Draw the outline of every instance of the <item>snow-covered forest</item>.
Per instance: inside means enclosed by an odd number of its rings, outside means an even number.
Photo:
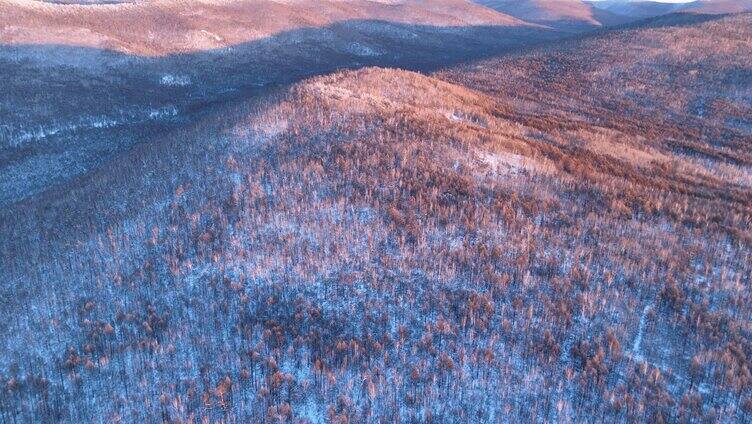
[[[275,44],[296,47],[268,60],[255,55],[272,45],[128,58],[126,53],[103,53],[109,72],[82,64],[39,64],[39,47],[0,47],[0,66],[14,77],[0,100],[0,176],[0,423],[51,422],[281,422],[300,423],[473,422],[580,422],[731,423],[752,421],[752,132],[752,15],[674,14],[593,32],[580,25],[546,29],[465,1],[439,0],[432,8],[419,2],[345,2],[331,17],[350,7],[384,21],[337,24],[335,36]],[[47,5],[33,13],[7,0],[0,6],[24,19],[66,7],[86,8],[87,13],[133,13],[139,5]],[[291,13],[301,2],[258,2],[276,13]],[[82,75],[92,79],[63,93],[46,90]],[[231,13],[208,1],[199,13]],[[161,48],[156,41],[111,50]],[[328,60],[303,68],[313,55],[326,53]],[[432,25],[387,23],[395,16]],[[286,61],[295,66],[266,74],[265,70]],[[465,42],[447,50],[437,47],[448,40]],[[411,57],[396,54],[405,46],[416,51]],[[470,14],[480,25],[457,21]],[[218,24],[217,37],[233,40]]]

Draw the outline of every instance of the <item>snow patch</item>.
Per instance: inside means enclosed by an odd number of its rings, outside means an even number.
[[[174,106],[170,106],[157,109],[149,109],[148,114],[149,119],[153,120],[177,116],[178,112]]]
[[[160,80],[160,84],[166,86],[174,86],[181,87],[188,86],[192,84],[190,77],[186,75],[164,74]]]
[[[449,120],[457,122],[464,122],[465,120],[455,112],[452,112],[452,113],[448,115]]]
[[[637,334],[633,342],[633,345],[631,351],[632,357],[638,362],[644,360],[640,352],[641,348],[641,343],[642,341],[648,315],[652,308],[652,305],[648,305],[644,307],[641,315]]]
[[[444,114],[450,121],[463,123],[484,128],[487,128],[487,124],[481,119],[474,116],[470,114],[466,114],[455,110],[454,112]]]
[[[384,53],[372,47],[356,42],[349,45],[347,50],[351,53],[358,56],[365,57],[369,57],[378,56]]]
[[[178,116],[178,110],[174,105],[160,108],[150,108],[140,111],[124,112],[117,116],[83,116],[72,122],[55,123],[28,128],[14,128],[7,125],[0,127],[0,146],[13,147],[19,147],[30,142],[39,141],[51,137],[81,130],[110,128],[131,123],[139,123],[147,121],[159,120]]]
[[[202,33],[213,39],[218,42],[224,41],[223,40],[223,38],[216,34],[206,30],[204,30],[202,28],[201,33]]]
[[[495,175],[517,175],[524,171],[533,171],[536,167],[528,161],[528,159],[523,156],[511,153],[478,152],[479,159],[490,168],[491,172]]]

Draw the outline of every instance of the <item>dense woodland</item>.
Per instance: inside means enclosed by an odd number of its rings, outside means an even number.
[[[0,422],[480,422],[586,422],[723,423],[752,421],[752,119],[752,14],[716,18],[676,16],[453,67],[428,75],[393,69],[368,68],[315,77],[253,97],[215,106],[187,124],[156,132],[106,166],[76,178],[63,192],[52,190],[0,210],[0,336]]]

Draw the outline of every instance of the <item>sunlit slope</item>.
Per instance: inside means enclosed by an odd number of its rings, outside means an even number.
[[[219,49],[298,29],[322,27],[349,20],[382,20],[396,23],[441,26],[494,25],[521,25],[520,21],[461,0],[440,0],[434,1],[412,0],[379,2],[363,0],[296,0],[184,1],[164,0],[107,4],[55,4],[31,0],[1,0],[0,5],[0,22],[4,27],[0,32],[0,44],[58,44],[74,46],[102,48],[125,53],[151,56]]]
[[[527,52],[469,66],[448,74],[450,79],[512,101],[511,112],[533,120],[545,119],[555,126],[570,122],[603,123],[616,128],[635,128],[644,133],[647,143],[699,158],[705,157],[721,159],[747,167],[750,163],[748,145],[751,134],[752,82],[749,58],[752,53],[752,15],[746,14],[724,17],[684,14],[657,18],[629,28],[576,39]]]

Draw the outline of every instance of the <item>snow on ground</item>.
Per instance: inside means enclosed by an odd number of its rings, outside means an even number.
[[[178,109],[171,105],[159,108],[149,108],[137,111],[123,112],[116,116],[83,116],[73,122],[63,122],[26,128],[13,128],[6,125],[0,133],[0,146],[11,147],[19,147],[30,142],[39,141],[54,136],[81,130],[92,129],[110,128],[131,123],[135,123],[170,118],[178,115]]]
[[[219,42],[223,41],[223,38],[216,34],[212,32],[205,30],[201,30],[201,34],[202,33],[212,38],[216,41]]]
[[[165,74],[160,78],[160,84],[166,86],[175,86],[182,87],[187,86],[193,84],[189,76],[185,75]]]
[[[520,155],[506,152],[502,152],[498,153],[494,152],[490,152],[478,151],[477,154],[480,160],[489,167],[492,174],[495,175],[517,175],[524,171],[535,171],[536,168],[534,164],[530,162],[528,158]]]
[[[638,362],[643,360],[642,354],[640,353],[642,340],[646,324],[648,314],[649,314],[652,308],[652,305],[646,305],[643,309],[640,319],[638,329],[637,335],[635,337],[631,351],[632,357]]]
[[[382,55],[384,53],[379,50],[367,45],[360,43],[354,42],[356,43],[351,43],[348,47],[348,51],[353,54],[358,56],[365,57],[370,57]]]

